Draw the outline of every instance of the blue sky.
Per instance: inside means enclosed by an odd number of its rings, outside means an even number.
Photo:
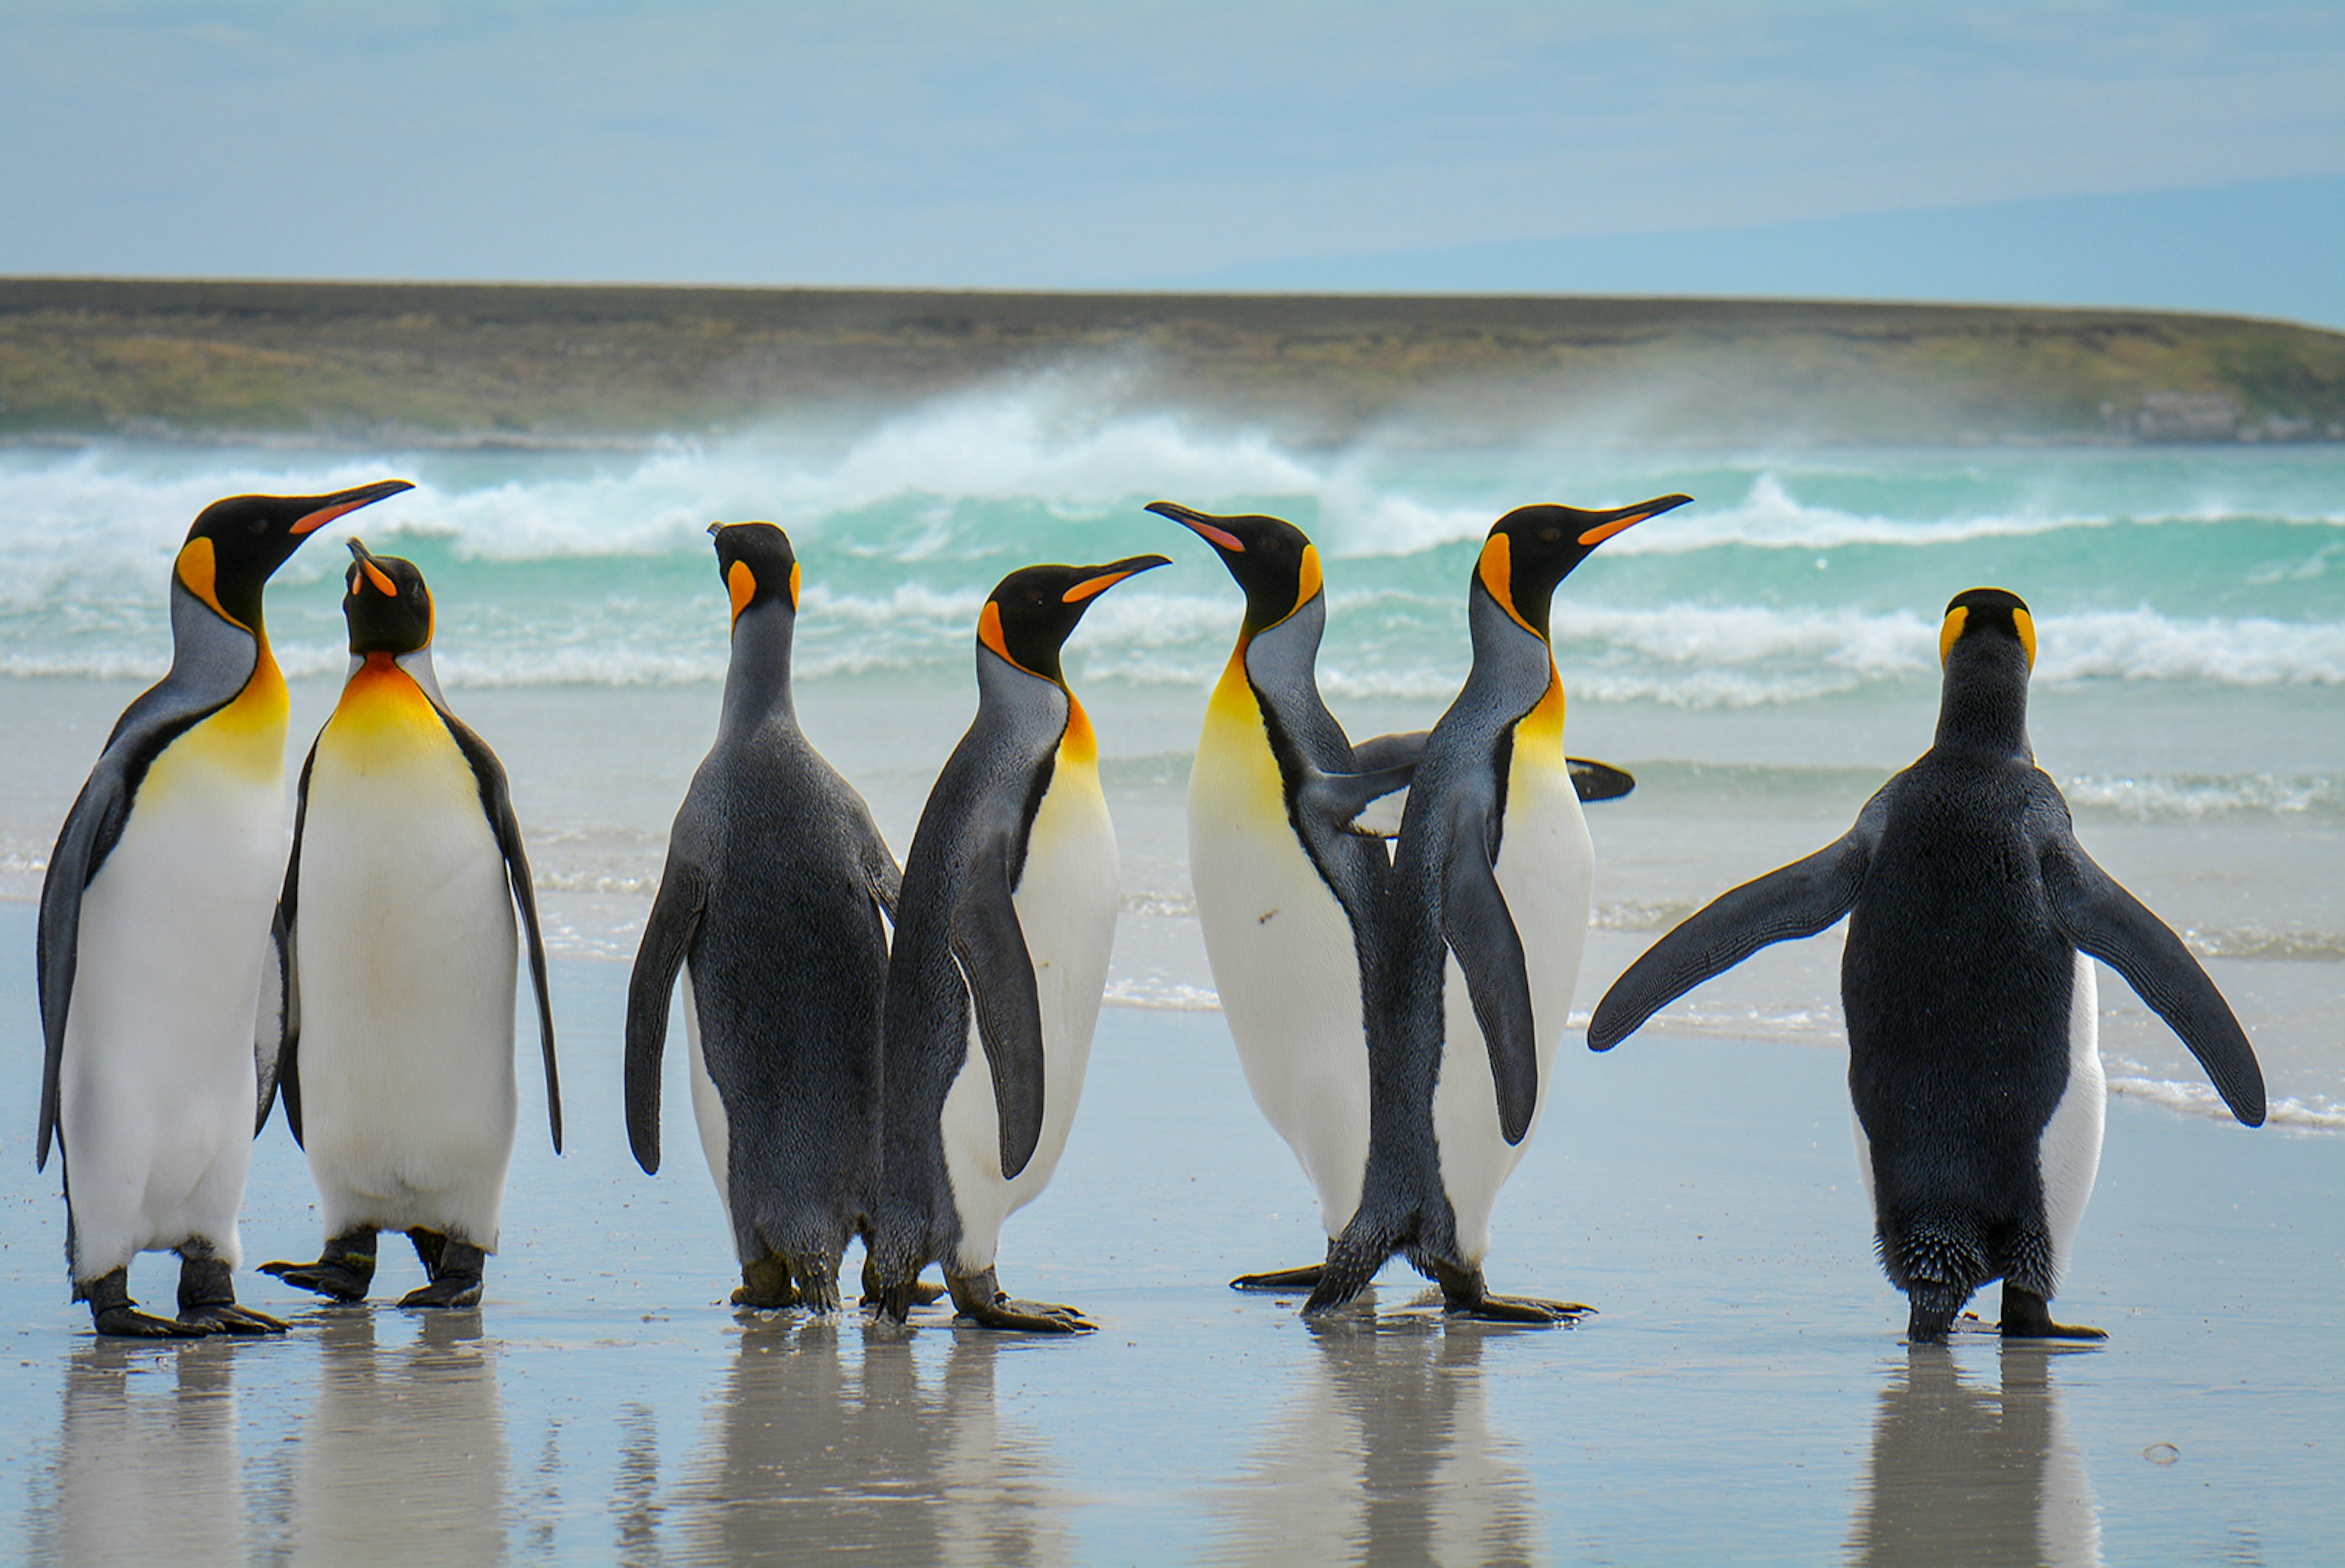
[[[1941,6],[1855,3],[1364,4],[34,4],[0,0],[0,272],[1055,287],[1468,288],[2044,299],[2249,310],[2345,324],[2345,7],[2229,2]]]

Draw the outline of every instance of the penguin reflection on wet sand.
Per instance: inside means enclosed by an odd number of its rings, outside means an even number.
[[[1541,504],[1513,510],[1491,527],[1467,586],[1474,661],[1464,688],[1429,734],[1417,762],[1399,830],[1386,916],[1385,1021],[1371,1032],[1371,1145],[1358,1209],[1334,1246],[1304,1311],[1317,1316],[1352,1300],[1396,1250],[1440,1285],[1447,1311],[1492,1320],[1539,1324],[1570,1321],[1588,1307],[1488,1294],[1482,1270],[1497,1195],[1518,1161],[1545,1103],[1587,937],[1594,855],[1563,745],[1566,698],[1550,647],[1549,608],[1558,583],[1607,539],[1690,500],[1670,494],[1606,512]]]
[[[936,780],[908,855],[887,988],[882,1197],[870,1268],[880,1310],[900,1322],[908,1315],[920,1269],[940,1260],[953,1303],[962,1316],[990,1329],[1078,1333],[1094,1327],[1073,1308],[1011,1300],[999,1289],[994,1264],[1002,1221],[1045,1187],[1062,1152],[1079,1098],[1103,990],[1120,893],[1115,836],[1099,782],[1095,734],[1061,674],[1061,647],[1098,596],[1132,575],[1170,562],[1157,554],[1092,566],[1035,565],[1010,573],[981,608],[977,638],[978,714]]]
[[[2001,1329],[2006,1338],[2102,1339],[2102,1330],[2056,1324],[2049,1311],[2096,1174],[2106,1112],[2093,959],[2115,968],[2192,1051],[2237,1118],[2251,1128],[2265,1119],[2264,1080],[2248,1039],[2218,990],[2177,936],[2086,855],[2056,784],[2035,765],[2025,719],[2036,632],[2025,602],[2005,590],[1980,587],[1954,596],[1941,629],[1942,705],[1933,747],[1872,797],[1845,837],[1814,855],[1728,892],[1667,935],[1619,977],[1594,1011],[1589,1046],[1608,1051],[1674,998],[1775,941],[1813,936],[1850,917],[1841,974],[1858,1158],[1874,1208],[1878,1251],[1887,1278],[1910,1297],[1909,1340],[1941,1342],[1971,1294],[1998,1277],[2004,1281]]]
[[[1426,731],[1351,743],[1320,695],[1315,665],[1327,614],[1319,552],[1300,529],[1275,516],[1216,516],[1162,501],[1145,509],[1185,526],[1213,547],[1247,599],[1237,643],[1210,701],[1191,773],[1188,800],[1188,861],[1214,985],[1254,1098],[1312,1180],[1331,1247],[1356,1210],[1369,1148],[1369,977],[1383,972],[1377,913],[1390,878],[1390,857],[1380,838],[1350,821],[1357,799],[1340,800],[1325,787],[1332,774],[1384,774],[1378,784],[1403,787],[1426,741]],[[1570,769],[1582,799],[1625,795],[1634,781],[1619,770],[1574,759]],[[1236,1289],[1308,1290],[1320,1280],[1315,1264],[1238,1278]]]
[[[321,496],[227,498],[197,518],[174,561],[169,592],[174,656],[169,673],[123,713],[65,823],[48,864],[38,912],[37,978],[45,1050],[36,1165],[45,1167],[54,1135],[64,1157],[68,1219],[66,1251],[74,1300],[88,1301],[98,1333],[150,1337],[282,1331],[284,1323],[236,1305],[230,1273],[240,1258],[237,1222],[257,1127],[272,1101],[284,989],[270,924],[283,866],[285,741],[289,699],[263,625],[263,587],[308,536],[341,515],[413,487],[394,480]],[[140,1313],[128,1296],[128,1265],[138,1252],[169,1249],[181,1257],[177,1320]]]
[[[2095,1568],[2103,1561],[2097,1504],[2082,1453],[2063,1419],[2052,1365],[2060,1358],[2091,1351],[2042,1341],[2011,1340],[2001,1349],[1998,1388],[1979,1388],[1964,1381],[1956,1357],[1936,1349],[1914,1348],[1892,1372],[1880,1395],[1846,1560],[1857,1568],[1938,1568],[1950,1564],[2039,1564],[2046,1568]]]
[[[861,796],[812,746],[796,722],[790,663],[801,572],[785,531],[769,522],[747,522],[710,527],[731,606],[731,651],[717,737],[676,814],[661,883],[631,979],[626,1032],[626,1119],[633,1151],[647,1174],[659,1169],[661,1070],[673,990],[681,977],[694,1107],[709,1169],[726,1209],[743,1280],[735,1305],[836,1310],[841,1257],[850,1237],[868,1237],[877,1175],[881,1021],[888,961],[883,914],[893,916],[901,875]]]
[[[421,572],[404,559],[373,556],[354,538],[343,605],[351,659],[346,686],[303,767],[279,912],[289,989],[279,1074],[289,1127],[303,1148],[319,1194],[326,1246],[314,1263],[266,1263],[263,1271],[339,1301],[362,1300],[371,1285],[380,1229],[406,1231],[429,1277],[399,1304],[410,1308],[468,1308],[481,1301],[485,1256],[495,1251],[517,1118],[514,1048],[517,906],[529,953],[553,1147],[562,1148],[561,1108],[545,962],[529,867],[503,768],[484,741],[450,712],[431,665],[434,606]]]

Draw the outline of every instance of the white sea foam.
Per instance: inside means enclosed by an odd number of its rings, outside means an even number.
[[[2125,1077],[2107,1079],[2109,1093],[2147,1100],[2178,1111],[2223,1121],[2234,1120],[2230,1109],[2212,1086],[2200,1082]],[[2285,1098],[2267,1102],[2266,1119],[2269,1125],[2345,1132],[2345,1106],[2319,1096]]]
[[[2061,780],[2061,788],[2071,807],[2078,813],[2150,820],[2217,818],[2235,815],[2323,816],[2345,814],[2345,779],[2331,774],[2279,775],[2260,773],[2242,775],[2199,774],[2076,775]]]

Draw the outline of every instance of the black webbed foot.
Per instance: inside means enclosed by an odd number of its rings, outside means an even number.
[[[226,1262],[203,1251],[183,1256],[178,1289],[179,1323],[203,1326],[203,1331],[243,1335],[261,1335],[286,1332],[289,1325],[270,1316],[242,1308],[235,1300],[231,1270]]]
[[[2106,1331],[2096,1328],[2058,1324],[2052,1320],[2046,1298],[2033,1291],[2006,1283],[2004,1287],[2000,1332],[2005,1340],[2058,1340],[2089,1341],[2107,1339]]]
[[[371,1229],[350,1232],[328,1240],[318,1261],[299,1264],[275,1260],[259,1266],[259,1270],[297,1287],[309,1290],[341,1303],[361,1302],[368,1294],[376,1266],[376,1232]]]
[[[892,1293],[881,1283],[875,1261],[867,1251],[862,1266],[860,1277],[861,1291],[859,1305],[880,1310],[898,1321],[903,1321],[910,1307],[929,1305],[946,1298],[948,1291],[946,1286],[916,1278]],[[891,1300],[900,1300],[901,1310],[890,1305]]]
[[[1426,1259],[1425,1263],[1443,1291],[1445,1314],[1491,1322],[1537,1326],[1569,1325],[1595,1310],[1584,1304],[1490,1295],[1480,1268],[1462,1269],[1436,1259]]]
[[[1326,1270],[1323,1263],[1239,1276],[1230,1281],[1230,1288],[1240,1290],[1288,1291],[1314,1290],[1318,1286]]]
[[[959,1314],[980,1327],[1000,1330],[1065,1334],[1092,1332],[1098,1327],[1071,1306],[1014,1300],[1000,1290],[995,1270],[990,1269],[976,1276],[959,1277],[948,1270],[945,1280]]]
[[[177,1321],[141,1312],[128,1296],[127,1267],[112,1271],[86,1285],[76,1287],[76,1298],[88,1301],[96,1332],[101,1336],[153,1339],[205,1337],[216,1330],[207,1323]]]
[[[206,1331],[241,1335],[260,1335],[286,1333],[290,1326],[283,1320],[230,1302],[208,1304],[183,1310],[177,1321],[184,1325],[200,1324],[208,1326]]]
[[[1933,1281],[1917,1281],[1908,1287],[1910,1308],[1906,1340],[1910,1345],[1946,1344],[1954,1323],[1971,1293],[1969,1290]]]
[[[792,1281],[788,1260],[777,1254],[770,1252],[742,1267],[742,1285],[730,1295],[731,1306],[759,1310],[781,1310],[799,1304],[800,1294]]]
[[[482,1299],[485,1254],[478,1246],[432,1231],[417,1229],[408,1232],[431,1277],[430,1283],[403,1296],[398,1304],[402,1309],[457,1309],[477,1307]]]
[[[1571,1325],[1597,1310],[1585,1304],[1485,1294],[1471,1300],[1445,1300],[1444,1310],[1447,1315],[1490,1322],[1538,1326]]]

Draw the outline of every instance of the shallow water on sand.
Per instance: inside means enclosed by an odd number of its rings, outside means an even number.
[[[1317,1231],[1301,1175],[1249,1105],[1217,1015],[1109,1009],[1068,1157],[1050,1192],[1010,1224],[1000,1267],[1013,1290],[1083,1306],[1102,1330],[1076,1341],[992,1337],[922,1310],[909,1332],[721,1307],[732,1280],[716,1202],[696,1159],[647,1179],[627,1158],[617,1090],[623,966],[568,960],[556,968],[571,1152],[551,1155],[528,1072],[504,1240],[478,1312],[320,1308],[248,1266],[318,1244],[307,1177],[279,1121],[260,1139],[246,1214],[244,1299],[297,1322],[284,1341],[154,1346],[97,1342],[65,1294],[56,1177],[32,1175],[29,1118],[0,1138],[0,1301],[6,1305],[6,1416],[19,1435],[0,1452],[0,1555],[57,1561],[882,1561],[893,1563],[1696,1561],[1916,1563],[2318,1560],[2344,1529],[2345,1377],[2333,1353],[2334,1304],[2345,1259],[2345,1139],[2245,1130],[2118,1101],[2063,1314],[2113,1331],[2097,1350],[2008,1350],[1975,1332],[1945,1351],[1905,1351],[1902,1306],[1873,1267],[1836,1052],[1655,1033],[1602,1059],[1567,1052],[1550,1114],[1499,1208],[1491,1276],[1501,1290],[1589,1300],[1600,1312],[1572,1331],[1445,1325],[1402,1269],[1386,1271],[1374,1319],[1306,1328],[1286,1300],[1229,1292],[1230,1274],[1315,1257]],[[29,979],[12,965],[0,1000],[10,1082],[36,1072]],[[0,905],[0,948],[29,946],[32,910]],[[158,1258],[134,1271],[134,1291],[167,1301],[172,1273]],[[403,1291],[421,1271],[387,1247],[381,1289]],[[670,1052],[670,1138],[683,1137],[680,1054]]]

